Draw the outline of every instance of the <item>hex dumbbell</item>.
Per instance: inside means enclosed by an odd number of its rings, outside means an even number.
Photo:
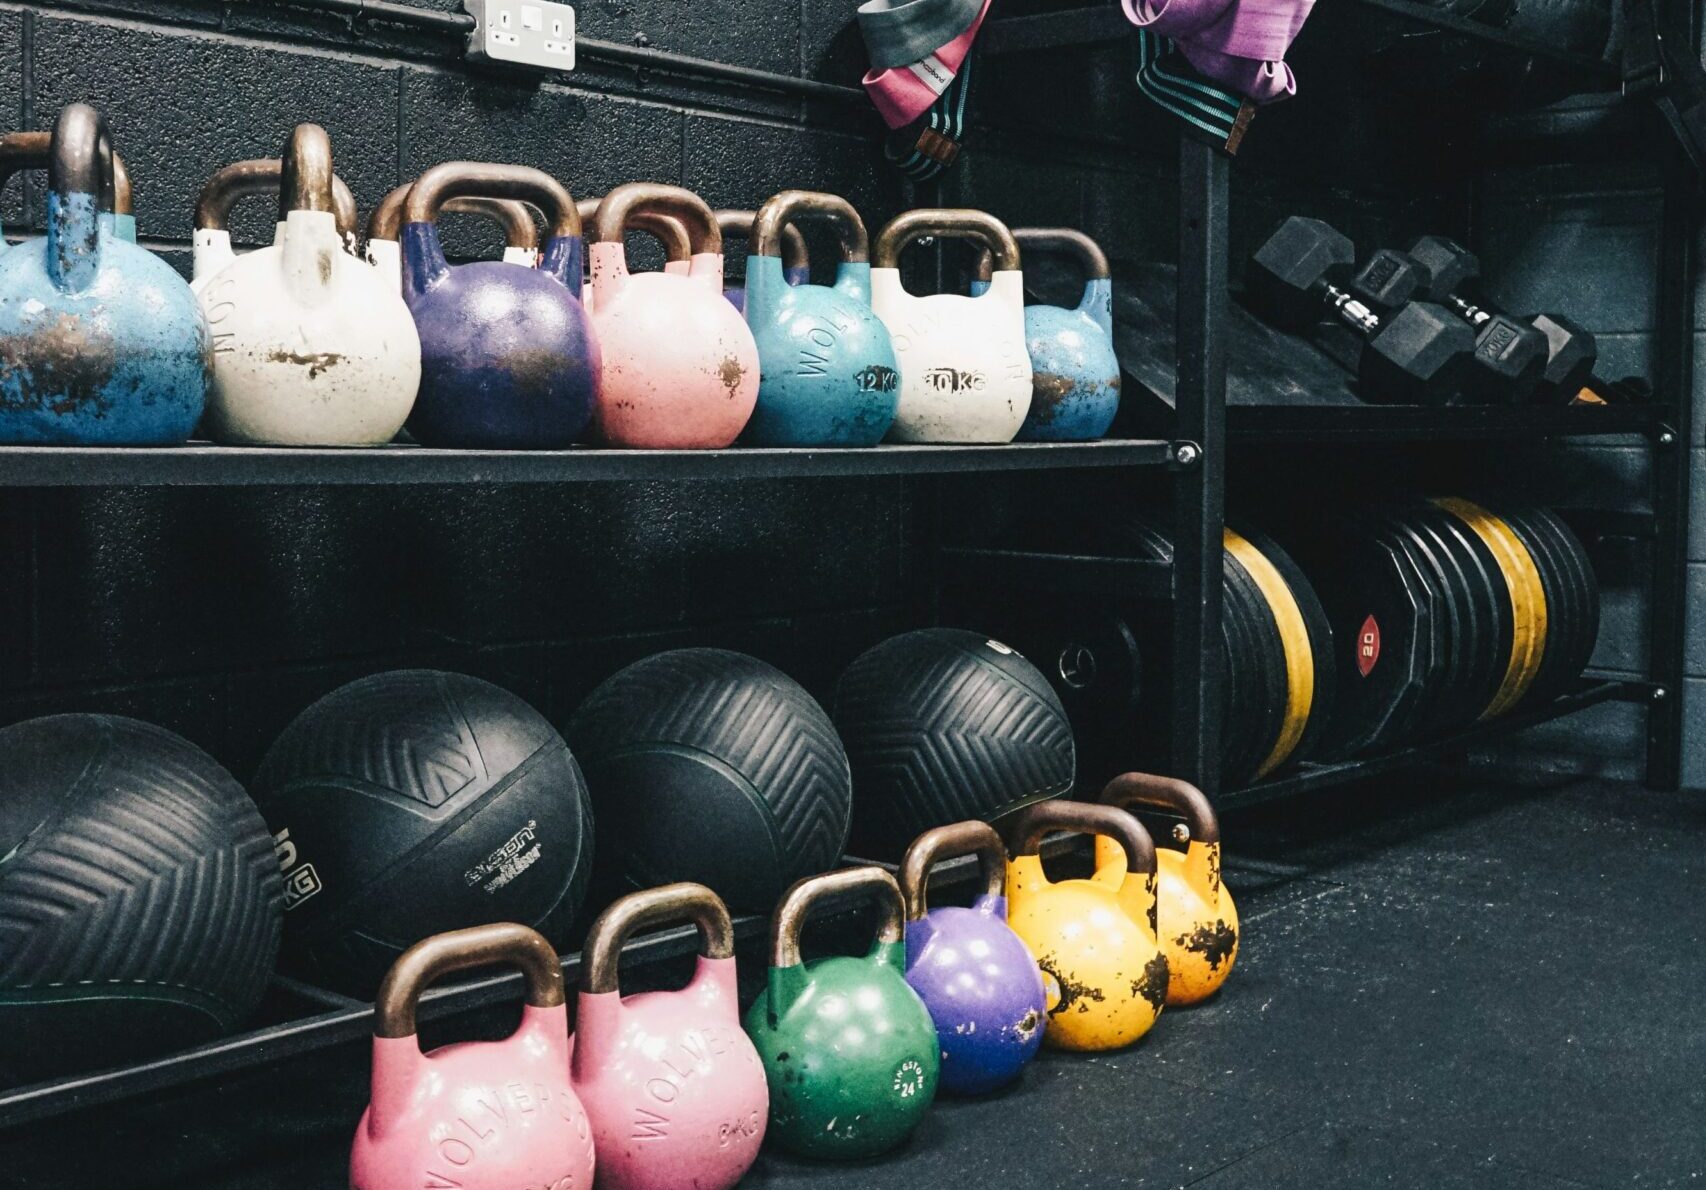
[[[1467,386],[1471,396],[1488,401],[1521,401],[1531,396],[1541,383],[1548,358],[1548,340],[1541,331],[1509,317],[1440,296],[1438,279],[1427,265],[1413,255],[1383,248],[1371,255],[1347,286],[1356,297],[1385,315],[1416,299],[1432,300],[1462,318],[1475,332],[1474,368],[1470,371]]]
[[[1417,240],[1408,253],[1428,271],[1431,281],[1423,290],[1423,297],[1443,305],[1476,327],[1500,318],[1526,325],[1547,341],[1547,357],[1542,374],[1541,395],[1565,404],[1575,400],[1584,387],[1591,387],[1597,358],[1597,346],[1592,334],[1559,314],[1538,314],[1519,320],[1498,313],[1489,303],[1464,296],[1479,277],[1479,261],[1468,249],[1443,236],[1427,236]]]
[[[1321,220],[1297,216],[1286,218],[1252,256],[1246,280],[1246,297],[1259,316],[1281,329],[1301,334],[1312,334],[1326,317],[1348,328],[1362,341],[1356,365],[1361,395],[1372,401],[1436,405],[1449,403],[1461,395],[1475,347],[1474,335],[1463,321],[1440,306],[1425,301],[1408,302],[1383,318],[1346,288],[1355,260],[1354,246],[1348,238]]]

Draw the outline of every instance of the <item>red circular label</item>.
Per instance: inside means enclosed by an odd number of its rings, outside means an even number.
[[[1380,629],[1374,617],[1371,613],[1365,620],[1357,635],[1356,648],[1356,663],[1361,676],[1367,677],[1378,660],[1380,649]]]

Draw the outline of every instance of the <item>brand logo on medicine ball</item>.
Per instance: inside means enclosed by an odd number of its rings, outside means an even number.
[[[869,365],[854,375],[859,391],[866,392],[890,392],[896,389],[898,382],[898,374],[896,370],[882,365]]]
[[[1380,650],[1380,630],[1377,622],[1371,613],[1365,620],[1358,633],[1357,640],[1356,664],[1361,676],[1367,677],[1377,662]]]
[[[927,370],[923,375],[922,380],[926,385],[939,392],[952,392],[983,391],[986,386],[985,373],[944,367]]]

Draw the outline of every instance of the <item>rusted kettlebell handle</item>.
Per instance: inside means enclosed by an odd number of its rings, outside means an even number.
[[[500,963],[514,965],[522,971],[526,984],[526,1005],[548,1009],[566,1004],[559,956],[546,939],[533,929],[514,923],[496,923],[445,933],[416,942],[397,959],[381,983],[375,1002],[375,1037],[392,1039],[410,1037],[416,1033],[416,1011],[421,993],[431,984],[449,973]]]
[[[88,104],[74,103],[62,109],[50,138],[47,164],[50,189],[58,193],[92,193],[98,195],[98,209],[111,211],[114,195],[114,178],[113,155],[109,131],[104,117]]]
[[[633,213],[629,219],[627,227],[653,236],[662,245],[666,260],[671,263],[689,260],[693,253],[687,226],[677,217],[652,210],[641,210]],[[584,224],[595,219],[602,198],[581,199],[578,206]]]
[[[907,921],[921,921],[928,912],[927,891],[929,873],[934,864],[964,855],[976,855],[985,886],[984,895],[998,898],[1004,891],[1007,853],[1000,836],[987,822],[968,820],[930,829],[917,837],[909,846],[901,862],[899,882]]]
[[[771,968],[797,967],[802,961],[800,942],[805,921],[815,903],[825,897],[855,891],[868,891],[876,896],[883,913],[876,936],[882,943],[899,943],[903,937],[903,903],[899,887],[894,877],[882,868],[867,865],[799,879],[785,892],[773,915],[770,944]]]
[[[912,242],[927,235],[979,241],[993,255],[994,267],[1001,272],[1020,269],[1020,248],[1011,231],[997,219],[983,211],[963,208],[925,208],[903,212],[889,221],[878,234],[872,253],[872,265],[877,268],[897,268],[902,251]]]
[[[1102,248],[1085,232],[1069,228],[1013,228],[1013,237],[1024,253],[1055,252],[1071,257],[1080,264],[1086,281],[1111,278],[1111,266]],[[984,248],[979,252],[975,275],[977,280],[987,282],[992,279],[993,259],[990,249]]]
[[[645,211],[673,217],[681,222],[688,232],[691,255],[722,252],[721,233],[714,215],[702,198],[685,188],[655,183],[629,183],[615,187],[601,200],[595,220],[594,240],[603,243],[621,242],[628,227],[638,226],[637,217]]]
[[[1178,779],[1146,773],[1130,772],[1115,778],[1104,787],[1098,799],[1100,803],[1125,809],[1141,806],[1177,814],[1182,817],[1190,833],[1190,840],[1207,844],[1218,844],[1221,838],[1218,821],[1211,804],[1203,793],[1193,785]]]
[[[714,212],[720,231],[725,240],[733,238],[755,239],[757,213],[749,210],[720,209]],[[781,231],[784,270],[799,270],[809,266],[809,252],[803,236],[791,223],[785,223]],[[761,253],[754,246],[749,249],[749,255],[775,255],[773,237],[770,251]],[[860,228],[863,234],[862,222]]]
[[[46,131],[8,132],[0,137],[0,190],[17,173],[26,170],[47,168],[52,135]],[[114,214],[133,214],[133,194],[130,173],[121,155],[112,153],[113,181],[112,210]]]
[[[447,200],[441,209],[446,212],[476,215],[497,223],[504,232],[507,247],[537,251],[539,242],[537,225],[528,204],[515,200],[491,198],[483,196],[467,196]],[[403,206],[413,182],[395,188],[386,195],[370,214],[367,231],[368,240],[396,241],[400,234]]]
[[[1158,870],[1154,843],[1141,823],[1130,813],[1114,806],[1054,799],[1025,807],[1009,822],[1007,834],[1011,853],[1014,857],[1038,854],[1042,839],[1049,831],[1062,830],[1083,834],[1105,836],[1119,843],[1126,854],[1128,873],[1142,872],[1153,875]]]
[[[331,213],[334,209],[332,152],[330,139],[324,128],[316,124],[304,122],[296,125],[287,137],[280,159],[281,163],[278,194],[280,222],[284,221],[291,211],[299,210]]]
[[[701,938],[701,954],[708,959],[729,959],[734,953],[733,927],[728,910],[719,897],[705,885],[689,882],[680,882],[624,896],[606,909],[594,922],[585,942],[580,990],[590,995],[619,991],[618,968],[622,947],[634,932],[690,921],[697,927]]]
[[[195,209],[194,222],[196,230],[228,230],[229,212],[242,197],[279,191],[282,205],[283,163],[279,158],[263,158],[235,162],[216,171],[201,190]],[[338,231],[343,235],[354,235],[359,223],[359,215],[353,195],[343,180],[332,174],[332,205]]]
[[[582,224],[577,205],[566,188],[548,173],[529,167],[508,164],[453,161],[431,167],[415,181],[403,201],[403,223],[433,223],[442,207],[452,199],[472,197],[518,200],[530,203],[542,211],[547,225],[547,240],[581,236]]]

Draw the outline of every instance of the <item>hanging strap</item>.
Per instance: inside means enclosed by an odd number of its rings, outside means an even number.
[[[885,142],[884,151],[888,160],[912,180],[922,182],[934,178],[957,159],[967,125],[967,115],[974,77],[977,54],[967,55],[959,70],[947,87],[919,120],[892,133]]]
[[[1244,96],[1208,80],[1194,69],[1170,40],[1142,27],[1136,30],[1138,49],[1137,87],[1145,97],[1181,122],[1187,135],[1234,155],[1255,115],[1255,104]]]

